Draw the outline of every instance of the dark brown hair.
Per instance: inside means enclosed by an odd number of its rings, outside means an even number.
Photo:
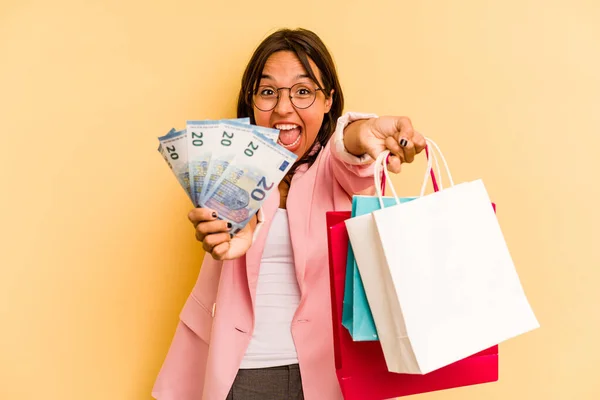
[[[290,51],[295,53],[309,76],[322,90],[323,94],[328,98],[332,89],[334,90],[331,110],[325,116],[314,143],[310,146],[305,154],[299,158],[288,174],[288,183],[291,176],[300,165],[306,164],[310,167],[316,159],[320,151],[327,143],[334,131],[338,119],[343,112],[344,100],[336,69],[332,57],[322,40],[314,32],[300,28],[295,30],[287,29],[281,29],[268,36],[255,50],[243,74],[237,105],[237,118],[249,117],[252,124],[255,124],[252,97],[257,92],[263,69],[268,58],[274,53],[281,51]],[[309,58],[313,61],[320,71],[323,86],[322,88],[315,73],[308,62]],[[319,151],[311,152],[316,143],[320,145]]]

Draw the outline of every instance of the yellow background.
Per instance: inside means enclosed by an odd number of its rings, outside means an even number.
[[[173,127],[182,128],[187,119],[232,117],[241,73],[256,44],[276,28],[303,26],[316,31],[328,45],[337,63],[349,110],[410,116],[417,128],[441,144],[457,181],[483,178],[494,201],[498,203],[498,215],[523,283],[542,328],[501,345],[500,382],[424,395],[422,400],[485,399],[600,399],[599,303],[600,259],[598,255],[600,111],[600,4],[597,0],[421,1],[194,1],[72,0],[39,1],[3,0],[0,5],[0,122],[3,154],[1,159],[0,398],[10,400],[149,400],[151,387],[170,343],[180,309],[197,276],[202,255],[186,216],[190,204],[157,151],[157,137]],[[423,157],[394,180],[404,194],[416,193],[424,164]]]

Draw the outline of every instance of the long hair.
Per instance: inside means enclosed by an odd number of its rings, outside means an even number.
[[[334,92],[331,110],[324,116],[324,120],[313,144],[309,146],[307,152],[298,159],[288,174],[285,181],[289,184],[292,176],[299,166],[305,164],[309,167],[313,164],[322,148],[324,148],[334,131],[337,120],[342,114],[344,105],[344,99],[334,62],[327,48],[320,38],[312,31],[301,28],[297,29],[281,29],[268,36],[255,50],[243,74],[237,105],[237,118],[249,117],[252,124],[255,124],[252,97],[256,94],[264,67],[268,58],[274,53],[281,51],[291,51],[297,56],[309,76],[319,87],[328,99],[333,88]],[[308,62],[310,58],[320,70],[323,87],[321,87],[315,73]],[[318,150],[312,151],[317,144]]]

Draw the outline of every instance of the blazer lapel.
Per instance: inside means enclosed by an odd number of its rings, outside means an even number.
[[[286,206],[288,211],[288,216],[290,231],[291,242],[293,250],[294,260],[297,281],[303,298],[305,293],[304,286],[304,276],[305,276],[308,247],[308,235],[313,195],[315,183],[314,177],[311,176],[317,168],[311,168],[307,172],[303,165],[298,174],[294,176],[288,197]]]

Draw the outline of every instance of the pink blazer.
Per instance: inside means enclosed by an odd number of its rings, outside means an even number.
[[[297,278],[301,293],[301,300],[293,320],[291,329],[298,356],[305,398],[309,400],[336,400],[342,398],[335,371],[334,360],[325,212],[335,210],[351,210],[351,194],[373,193],[373,172],[368,155],[361,159],[346,153],[343,144],[343,129],[349,121],[374,115],[347,113],[339,119],[336,131],[311,168],[300,169],[294,177],[287,201],[290,231]],[[260,263],[271,220],[279,206],[279,193],[274,190],[263,205],[261,223],[253,244],[245,256],[235,260],[220,262],[209,256],[204,257],[198,280],[183,308],[172,343],[151,394],[158,400],[224,400],[228,394],[250,341],[254,326],[254,303]]]

